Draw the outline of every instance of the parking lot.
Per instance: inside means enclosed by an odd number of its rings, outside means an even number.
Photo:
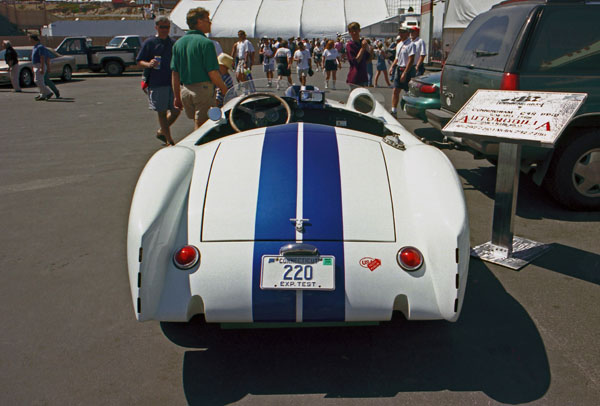
[[[128,73],[113,79],[100,74],[76,74],[72,82],[58,84],[63,99],[35,103],[36,87],[15,95],[7,85],[0,88],[3,123],[0,154],[1,270],[0,305],[4,311],[0,353],[0,403],[7,405],[128,404],[153,405],[287,404],[384,405],[472,405],[491,404],[594,405],[600,398],[600,232],[599,212],[569,212],[557,204],[527,176],[521,176],[514,234],[553,245],[551,250],[518,272],[472,259],[464,305],[459,322],[400,322],[371,327],[224,331],[194,322],[188,325],[135,321],[126,268],[126,236],[129,207],[137,179],[148,158],[162,146],[154,137],[157,127],[156,114],[148,110],[138,73]],[[472,247],[490,240],[496,167],[463,151],[444,149],[461,178],[469,212]],[[441,133],[421,121],[401,115],[400,122],[417,136],[440,147]],[[193,122],[182,115],[172,128],[176,142],[193,130]],[[392,90],[383,89],[388,104]],[[255,78],[264,77],[256,67]]]

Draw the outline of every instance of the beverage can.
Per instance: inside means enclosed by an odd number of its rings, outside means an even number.
[[[158,70],[160,69],[161,61],[162,57],[160,56],[155,56],[154,59],[155,59],[159,62],[158,63],[154,68],[154,69]]]

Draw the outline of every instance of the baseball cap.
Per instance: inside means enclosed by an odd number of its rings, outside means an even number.
[[[409,29],[411,30],[410,31],[419,33],[420,32],[420,28],[418,27],[413,27]]]

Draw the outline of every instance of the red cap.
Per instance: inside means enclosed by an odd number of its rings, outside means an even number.
[[[420,32],[420,28],[418,27],[413,27],[409,29],[412,31],[415,32]]]

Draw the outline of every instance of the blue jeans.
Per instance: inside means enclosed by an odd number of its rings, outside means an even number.
[[[51,90],[55,95],[56,97],[60,97],[60,93],[53,81],[49,78],[49,74],[47,70],[46,71],[44,75],[44,84],[51,89]]]

